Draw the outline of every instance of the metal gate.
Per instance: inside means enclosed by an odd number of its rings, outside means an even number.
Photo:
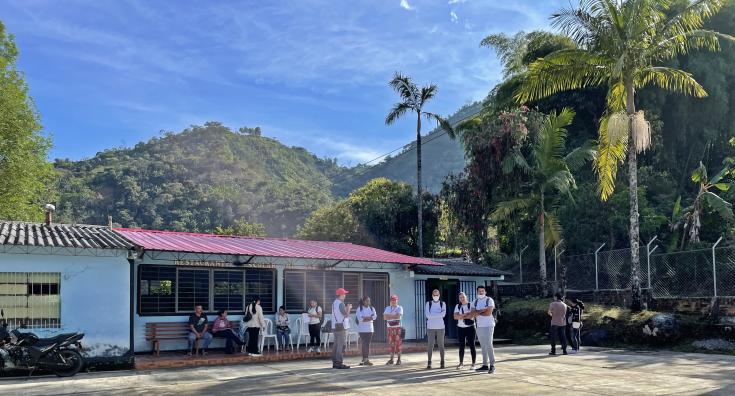
[[[467,296],[468,302],[472,302],[476,297],[476,282],[474,281],[460,281],[460,292],[464,292]]]
[[[378,274],[364,273],[362,276],[362,286],[363,294],[371,297],[372,306],[376,308],[377,319],[374,323],[374,329],[373,340],[379,342],[387,342],[387,334],[386,325],[382,315],[383,310],[389,305],[388,299],[389,289],[388,276],[385,274]]]
[[[416,331],[416,339],[422,339],[426,338],[426,318],[424,308],[426,300],[426,280],[415,280],[415,303],[416,311],[415,315]]]

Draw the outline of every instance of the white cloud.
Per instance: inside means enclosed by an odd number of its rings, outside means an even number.
[[[449,0],[448,3],[448,4],[452,5],[451,4],[463,3],[467,0]]]
[[[457,14],[453,11],[451,11],[450,14],[450,19],[453,23],[457,23],[458,19],[458,18]]]
[[[407,10],[411,10],[414,9],[408,2],[408,0],[401,0],[400,5],[403,8]]]

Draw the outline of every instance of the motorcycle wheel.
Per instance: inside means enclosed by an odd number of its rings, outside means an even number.
[[[82,368],[83,364],[83,358],[77,351],[69,349],[64,349],[58,352],[58,356],[60,360],[62,359],[70,363],[70,365],[67,369],[57,370],[54,371],[55,374],[60,377],[68,377],[73,376],[79,372]]]

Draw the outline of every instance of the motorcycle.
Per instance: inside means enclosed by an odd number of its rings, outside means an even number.
[[[75,375],[83,368],[84,360],[79,351],[82,351],[81,340],[85,335],[81,333],[69,333],[61,334],[51,338],[43,339],[30,332],[22,332],[17,328],[8,332],[8,325],[4,318],[4,313],[0,310],[0,372],[15,369],[29,370],[29,376],[37,369],[47,370],[61,377],[67,377]],[[24,324],[19,328],[25,328]]]

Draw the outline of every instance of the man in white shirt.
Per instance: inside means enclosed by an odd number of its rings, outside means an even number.
[[[334,347],[332,354],[333,368],[338,369],[349,369],[350,366],[343,364],[343,357],[346,340],[346,332],[349,327],[349,315],[352,305],[350,304],[344,304],[345,297],[349,292],[342,288],[338,288],[336,291],[337,298],[334,300],[332,308],[332,328],[335,340]]]
[[[496,371],[494,365],[495,361],[493,342],[494,329],[495,325],[495,320],[492,314],[495,307],[493,299],[487,296],[485,288],[483,285],[477,287],[477,297],[472,304],[472,313],[476,321],[476,333],[481,345],[483,360],[482,366],[475,371],[479,372],[486,371],[491,375]]]
[[[432,300],[426,302],[425,307],[425,314],[427,321],[427,333],[428,347],[427,352],[428,358],[427,369],[431,369],[432,356],[434,345],[438,345],[440,356],[440,368],[445,368],[445,363],[444,359],[445,355],[444,341],[445,333],[445,326],[444,319],[446,315],[446,304],[440,300],[440,291],[435,288],[432,292]]]

